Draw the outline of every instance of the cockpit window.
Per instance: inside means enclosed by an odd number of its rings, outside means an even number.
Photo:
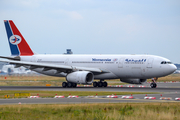
[[[161,64],[172,64],[172,62],[162,61]]]

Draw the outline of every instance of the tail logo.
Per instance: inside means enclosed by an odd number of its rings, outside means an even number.
[[[9,39],[10,43],[14,45],[16,45],[20,43],[21,41],[21,37],[17,35],[12,35]]]

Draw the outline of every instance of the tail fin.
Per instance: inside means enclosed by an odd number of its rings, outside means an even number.
[[[4,20],[4,22],[7,34],[8,39],[11,52],[12,55],[15,56],[30,56],[34,55],[33,51],[31,49],[24,38],[19,31],[15,25],[12,20]]]

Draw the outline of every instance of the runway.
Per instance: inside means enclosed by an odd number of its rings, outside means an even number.
[[[3,90],[36,90],[53,91],[128,91],[145,92],[180,92],[180,88],[166,87],[167,86],[154,88],[147,87],[143,88],[139,87],[105,87],[107,88],[101,87],[102,88],[95,87],[97,88],[91,87],[84,87],[70,88],[66,88],[50,86],[51,87],[41,86],[0,86],[0,89]],[[180,83],[179,84],[180,86]]]
[[[150,100],[144,99],[145,95],[133,95],[134,98],[132,99],[121,99],[122,95],[118,95],[118,98],[106,98],[106,96],[98,96],[98,98],[86,98],[86,96],[84,96],[77,98],[31,98],[11,99],[0,99],[0,104],[19,104],[17,103],[26,104],[70,104],[89,103],[128,103],[137,102],[135,103],[142,102],[178,102],[180,101],[175,101],[175,98],[180,98],[180,83],[159,83],[157,88],[144,87],[142,88],[137,86],[131,87],[126,87],[128,86],[122,87],[111,87],[103,88],[105,87],[100,88],[88,87],[66,88],[50,86],[51,87],[39,86],[0,86],[0,89],[3,90],[34,90],[53,91],[99,91],[120,91],[147,92],[159,92],[159,94],[147,94],[147,96],[152,97],[156,97],[156,99],[154,100]],[[170,98],[170,100],[160,100],[161,97]]]

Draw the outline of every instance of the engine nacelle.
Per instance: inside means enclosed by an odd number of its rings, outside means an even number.
[[[127,79],[120,79],[120,81],[133,84],[142,84],[146,82],[148,80],[146,79],[133,79],[129,78]]]
[[[93,73],[92,73],[88,71],[79,71],[70,73],[66,76],[66,80],[69,82],[71,82],[81,84],[92,84],[93,80],[94,80],[94,76]]]

